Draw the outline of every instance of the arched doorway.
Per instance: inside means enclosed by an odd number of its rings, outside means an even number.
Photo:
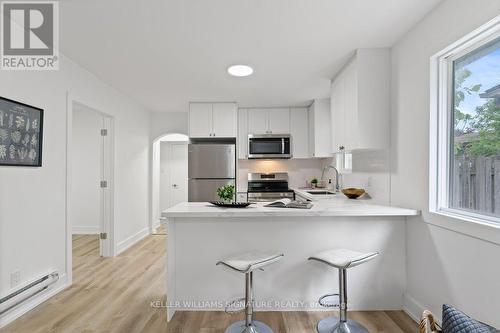
[[[188,197],[187,179],[187,170],[188,166],[187,153],[188,135],[177,133],[169,133],[159,137],[153,142],[152,157],[152,209],[151,233],[164,233],[164,229],[161,224],[161,212],[166,209],[180,202],[187,201]]]

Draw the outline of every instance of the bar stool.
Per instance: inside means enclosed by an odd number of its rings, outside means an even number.
[[[261,269],[266,266],[276,262],[284,256],[283,254],[276,254],[253,252],[248,252],[231,257],[217,262],[217,265],[224,265],[238,272],[245,274],[245,320],[236,322],[230,325],[225,331],[225,333],[273,333],[272,329],[267,325],[259,321],[253,320],[253,271],[257,269]]]
[[[339,294],[330,294],[320,297],[319,301],[320,305],[327,307],[339,307],[339,317],[328,317],[318,322],[317,327],[318,333],[368,333],[367,329],[355,320],[347,319],[347,293],[346,278],[347,268],[351,268],[374,259],[379,253],[373,252],[364,253],[345,249],[333,249],[322,252],[310,257],[309,260],[315,260],[336,268],[339,270]],[[339,304],[332,305],[328,305],[323,302],[326,298],[332,296],[339,297]]]

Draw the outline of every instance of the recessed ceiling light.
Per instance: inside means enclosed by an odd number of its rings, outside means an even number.
[[[253,68],[249,66],[245,65],[233,65],[228,68],[227,71],[230,75],[238,77],[243,77],[251,75],[253,72]]]

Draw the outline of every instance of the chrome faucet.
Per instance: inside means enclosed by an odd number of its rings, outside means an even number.
[[[339,180],[340,174],[338,170],[335,166],[331,165],[328,165],[324,167],[322,171],[321,180],[323,180],[325,172],[330,169],[336,170],[335,171],[335,192],[339,192],[340,190],[340,184]]]

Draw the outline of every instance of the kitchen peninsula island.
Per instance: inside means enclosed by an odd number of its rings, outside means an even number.
[[[378,251],[381,255],[369,263],[352,269],[347,284],[349,291],[349,309],[354,310],[376,310],[401,309],[406,278],[405,259],[405,225],[406,217],[420,214],[415,210],[370,204],[365,201],[339,198],[314,203],[312,209],[266,208],[263,203],[253,204],[247,208],[220,208],[205,202],[181,203],[162,212],[167,221],[167,315],[169,321],[177,310],[223,310],[226,303],[244,294],[244,275],[215,265],[217,261],[228,256],[247,251],[256,251],[284,253],[283,259],[262,271],[256,271],[254,277],[256,310],[275,311],[298,310],[319,310],[317,302],[319,296],[329,293],[338,292],[338,273],[336,269],[306,259],[310,256],[325,249],[344,248],[360,251]]]

